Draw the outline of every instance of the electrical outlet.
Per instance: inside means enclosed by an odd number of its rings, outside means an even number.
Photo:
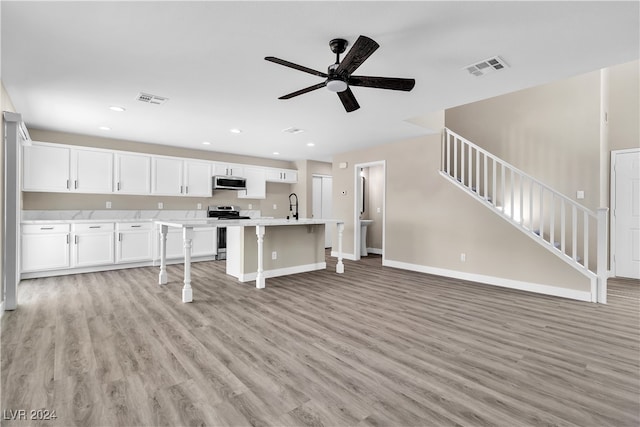
[[[249,204],[248,205],[248,209],[251,210],[253,209],[253,207],[251,203]]]
[[[377,213],[381,213],[381,208],[379,207],[377,207]]]
[[[110,201],[106,201],[106,209],[111,209],[112,207],[112,202]]]
[[[578,190],[576,193],[576,198],[579,199],[584,199],[585,195],[585,192],[582,190]]]
[[[466,252],[465,254],[464,252],[460,254],[460,260],[461,262],[465,262],[466,260]]]
[[[276,210],[277,209],[277,205],[275,204],[273,204],[273,209]]]
[[[272,260],[276,260],[277,258],[277,253],[278,252],[274,251],[272,253]]]
[[[197,203],[197,208],[198,210],[202,209],[202,205],[201,203]]]
[[[158,209],[163,209],[163,202],[158,202]]]

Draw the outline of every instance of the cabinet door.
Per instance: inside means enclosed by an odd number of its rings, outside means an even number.
[[[297,172],[295,171],[287,170],[282,172],[283,176],[283,181],[289,183],[297,183]]]
[[[73,252],[73,267],[79,267],[101,265],[114,263],[114,235],[113,230],[104,230],[106,231],[79,233],[74,234],[73,241],[74,241]]]
[[[211,197],[212,193],[212,181],[211,164],[207,162],[189,161],[184,161],[185,177],[184,181],[185,187],[185,195],[196,197]]]
[[[183,175],[183,160],[170,158],[158,157],[153,157],[152,162],[152,194],[171,196],[181,195],[184,194]]]
[[[113,190],[113,178],[114,174],[113,169],[113,154],[109,152],[101,151],[78,149],[73,149],[71,153],[71,178],[73,182],[72,187],[74,191],[85,193],[111,193]]]
[[[201,228],[194,228],[192,246],[192,257],[203,256],[212,256],[216,254],[217,227],[203,227]]]
[[[150,194],[151,187],[150,183],[151,173],[151,160],[150,156],[144,155],[118,153],[116,156],[116,191],[121,194],[137,194],[146,195]]]
[[[243,167],[234,164],[230,164],[216,163],[214,167],[215,167],[215,175],[238,176],[243,176]]]
[[[21,272],[27,272],[69,268],[70,264],[69,251],[69,240],[70,236],[68,232],[57,232],[53,232],[28,234],[23,232],[21,243]]]
[[[30,146],[25,146],[23,153],[23,191],[30,191],[55,192],[65,192],[70,191],[71,184],[70,179],[70,151],[68,148],[45,145],[39,145],[35,143]]]
[[[266,177],[265,170],[261,168],[248,168],[248,167],[244,169],[244,176],[246,179],[246,190],[240,190],[236,193],[238,198],[247,199],[266,199]]]
[[[118,237],[118,241],[116,247],[116,262],[119,263],[133,262],[148,261],[152,259],[152,233],[150,229],[143,229],[139,230],[132,230],[120,231],[117,233]]]

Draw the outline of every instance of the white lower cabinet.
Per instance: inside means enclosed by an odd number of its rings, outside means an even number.
[[[197,257],[212,256],[216,255],[216,251],[217,231],[216,227],[200,227],[194,228],[191,253],[192,257]],[[183,233],[182,229],[174,228],[169,228],[167,233],[166,254],[166,259],[184,259],[184,246]],[[157,253],[159,258],[160,251],[159,247],[160,243],[160,237],[158,237],[158,247]],[[158,236],[160,235],[158,230]]]
[[[34,272],[48,270],[55,270],[69,268],[70,264],[69,246],[70,242],[70,224],[30,224],[22,226],[21,247],[21,272]]]
[[[72,267],[84,267],[109,264],[114,264],[114,223],[102,223],[88,224],[82,223],[72,225]]]
[[[153,227],[150,222],[141,222],[139,223],[116,223],[116,230],[117,239],[116,246],[116,263],[122,263],[151,261],[153,256],[152,249],[152,235]]]

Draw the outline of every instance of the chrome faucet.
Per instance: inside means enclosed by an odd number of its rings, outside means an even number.
[[[289,197],[291,217],[297,220],[299,219],[299,214],[298,197],[296,193],[290,193]],[[295,205],[292,200],[292,196],[295,196]],[[293,209],[295,206],[295,214],[293,210]]]

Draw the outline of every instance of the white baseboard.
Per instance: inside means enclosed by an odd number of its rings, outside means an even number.
[[[564,288],[548,285],[502,278],[439,268],[407,263],[399,261],[387,260],[383,260],[383,265],[385,266],[453,278],[508,288],[577,300],[582,301],[591,302],[591,292]]]
[[[345,259],[355,261],[355,255],[350,253],[342,253],[342,258]],[[331,252],[331,256],[337,258],[338,256],[338,252],[332,250]]]
[[[369,248],[368,246],[367,251],[369,253],[380,255],[384,254],[381,248]]]
[[[326,269],[326,262],[322,262],[318,263],[315,263],[290,267],[269,270],[265,270],[263,274],[265,278],[270,278],[313,271],[318,270]],[[257,272],[252,273],[242,274],[237,278],[241,282],[256,281]]]

